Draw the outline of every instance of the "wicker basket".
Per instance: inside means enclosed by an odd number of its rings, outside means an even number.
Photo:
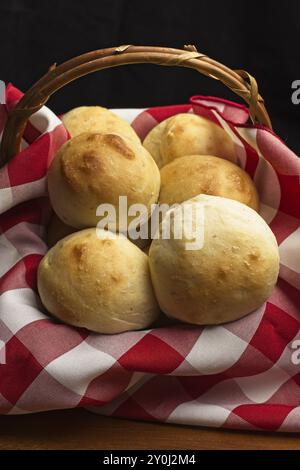
[[[300,326],[300,261],[299,257],[300,217],[299,159],[271,129],[271,123],[254,79],[244,71],[233,71],[200,53],[191,45],[182,50],[154,47],[121,46],[87,53],[51,69],[20,99],[21,93],[10,84],[6,89],[7,103],[2,105],[4,118],[9,113],[2,139],[0,166],[7,162],[0,171],[0,255],[2,272],[0,276],[0,338],[6,349],[6,364],[1,365],[0,396],[0,414],[16,414],[67,408],[86,407],[101,414],[144,420],[265,431],[300,431],[300,415],[298,345]],[[100,69],[131,63],[148,63],[189,67],[219,80],[248,103],[250,111],[233,103],[213,97],[194,97],[188,104],[135,110],[135,115],[128,109],[128,120],[141,138],[152,128],[167,117],[183,112],[194,112],[220,125],[237,145],[236,160],[254,180],[261,200],[261,214],[270,226],[278,241],[281,258],[280,276],[273,294],[261,308],[238,321],[212,327],[199,327],[190,325],[156,326],[149,330],[133,331],[111,336],[89,333],[81,329],[57,322],[43,311],[37,292],[36,276],[39,263],[47,248],[43,238],[51,211],[47,190],[47,170],[56,152],[69,138],[61,121],[44,104],[55,91],[79,77]],[[18,154],[23,133],[26,147]],[[38,110],[36,114],[25,130],[27,120]],[[254,124],[246,123],[250,115]],[[1,132],[4,121],[0,119]]]
[[[197,51],[194,46],[185,46],[183,50],[170,48],[158,47],[125,45],[117,47],[93,51],[69,60],[58,66],[54,64],[44,76],[31,87],[10,114],[3,134],[0,152],[0,167],[19,151],[22,137],[28,118],[42,107],[55,92],[72,81],[80,77],[106,68],[129,64],[146,63],[168,66],[178,66],[192,68],[205,75],[219,80],[232,91],[241,97],[248,103],[251,118],[254,123],[260,123],[271,129],[271,122],[265,107],[263,99],[258,92],[258,87],[256,81],[250,74],[243,70],[233,70]]]

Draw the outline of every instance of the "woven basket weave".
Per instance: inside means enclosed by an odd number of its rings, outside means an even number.
[[[282,431],[300,431],[300,380],[297,345],[300,340],[300,260],[299,256],[300,230],[300,160],[271,129],[270,120],[258,91],[255,79],[244,71],[233,71],[199,53],[191,45],[183,50],[147,47],[122,46],[122,47],[91,52],[54,67],[24,95],[10,84],[5,90],[6,102],[0,105],[0,136],[3,131],[1,164],[8,162],[0,170],[0,342],[4,343],[6,364],[0,364],[0,414],[16,414],[79,407],[87,407],[101,414],[135,419],[251,430]],[[131,124],[142,140],[154,126],[171,116],[184,112],[191,112],[208,119],[223,128],[235,143],[237,162],[253,179],[258,190],[261,204],[261,214],[275,234],[279,246],[281,262],[279,279],[272,295],[261,308],[238,321],[212,327],[199,327],[190,325],[156,326],[149,330],[134,331],[112,336],[91,333],[56,321],[42,309],[37,290],[36,278],[39,262],[47,250],[44,237],[51,212],[47,190],[47,171],[58,149],[68,140],[69,136],[60,119],[46,106],[42,106],[55,91],[80,76],[111,66],[142,62],[190,67],[220,80],[249,104],[249,108],[219,98],[196,96],[185,104],[151,108],[144,110],[113,110]],[[254,124],[248,124],[249,114]],[[19,152],[21,139],[23,151]]]
[[[232,91],[241,97],[248,103],[251,118],[254,123],[260,123],[271,129],[271,122],[265,107],[263,98],[259,94],[256,80],[247,72],[243,70],[233,70],[211,59],[204,54],[198,52],[194,46],[185,46],[183,50],[163,47],[157,47],[124,45],[117,47],[93,51],[74,58],[58,66],[54,64],[44,76],[31,87],[10,114],[5,127],[0,148],[0,167],[4,164],[20,150],[21,140],[27,121],[31,115],[40,109],[57,90],[80,77],[104,69],[128,64],[147,63],[168,66],[178,66],[192,68],[205,75],[219,80]]]

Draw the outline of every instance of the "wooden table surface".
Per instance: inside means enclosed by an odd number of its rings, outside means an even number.
[[[189,449],[193,450],[210,449],[260,449],[284,449],[288,450],[300,449],[300,434],[273,434],[217,430],[206,428],[140,422],[104,417],[82,410],[75,410],[57,411],[30,415],[8,416],[0,416],[0,450],[17,449],[95,449],[99,450],[152,449]]]

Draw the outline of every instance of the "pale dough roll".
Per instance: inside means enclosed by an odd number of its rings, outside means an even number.
[[[264,220],[253,210],[240,202],[215,196],[200,195],[182,204],[199,210],[203,211],[202,226],[192,227],[199,240],[202,233],[204,243],[202,248],[195,250],[187,249],[187,241],[190,247],[191,237],[179,239],[174,238],[153,240],[150,249],[149,258],[152,281],[160,307],[167,315],[189,323],[204,325],[220,324],[238,319],[260,307],[270,296],[276,283],[279,269],[279,256],[277,243],[274,235]],[[189,220],[183,216],[183,225],[185,234]]]
[[[116,229],[122,231],[127,228],[118,225],[119,213],[119,196],[126,196],[128,207],[134,204],[143,204],[150,216],[151,204],[156,203],[159,194],[160,184],[160,172],[152,157],[142,145],[114,134],[106,134],[86,133],[75,137],[63,145],[55,157],[48,173],[48,186],[51,203],[54,210],[60,219],[65,223],[76,228],[83,228],[96,226],[100,219],[96,214],[97,207],[101,204],[110,204],[115,207],[117,218],[117,225]],[[128,216],[128,224],[135,218]]]
[[[58,242],[45,256],[38,267],[38,289],[43,304],[50,313],[64,322],[74,326],[83,327],[96,332],[110,334],[146,328],[156,319],[159,313],[159,308],[154,295],[151,283],[147,256],[127,239],[121,235],[116,235],[109,232],[93,228],[84,230],[71,235]]]
[[[163,121],[151,130],[146,137],[143,144],[151,154],[160,168],[177,158],[188,155],[213,155],[235,162],[236,158],[235,144],[225,131],[221,127],[204,117],[189,113],[180,113]]]
[[[140,144],[140,140],[136,133],[130,124],[109,110],[105,108],[97,106],[81,106],[83,107],[78,107],[71,110],[62,116],[62,121],[72,138],[86,132],[107,133],[115,133],[117,134],[133,140]]]
[[[220,196],[236,200],[241,202],[258,211],[259,207],[259,200],[256,188],[251,178],[246,172],[236,165],[226,160],[212,156],[193,155],[178,158],[165,166],[161,170],[161,186],[159,202],[171,205],[175,203],[180,203],[200,194]]]

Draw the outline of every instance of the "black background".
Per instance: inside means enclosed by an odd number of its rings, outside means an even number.
[[[76,55],[90,50],[124,44],[147,45],[162,45],[182,48],[184,44],[195,44],[198,50],[231,67],[246,69],[256,77],[272,119],[275,130],[292,149],[300,154],[299,122],[300,106],[293,105],[291,99],[291,82],[300,78],[300,0],[270,1],[218,0],[83,0],[17,0],[7,1],[0,0],[0,78],[24,90],[45,73],[50,65],[55,62],[60,63]],[[201,76],[194,71],[180,68],[159,67],[152,65],[133,65],[100,72],[81,79],[58,92],[50,101],[50,107],[59,114],[76,105],[97,104],[109,107],[146,107],[151,105],[185,103],[192,94],[209,94],[233,99],[233,95],[218,82]]]

